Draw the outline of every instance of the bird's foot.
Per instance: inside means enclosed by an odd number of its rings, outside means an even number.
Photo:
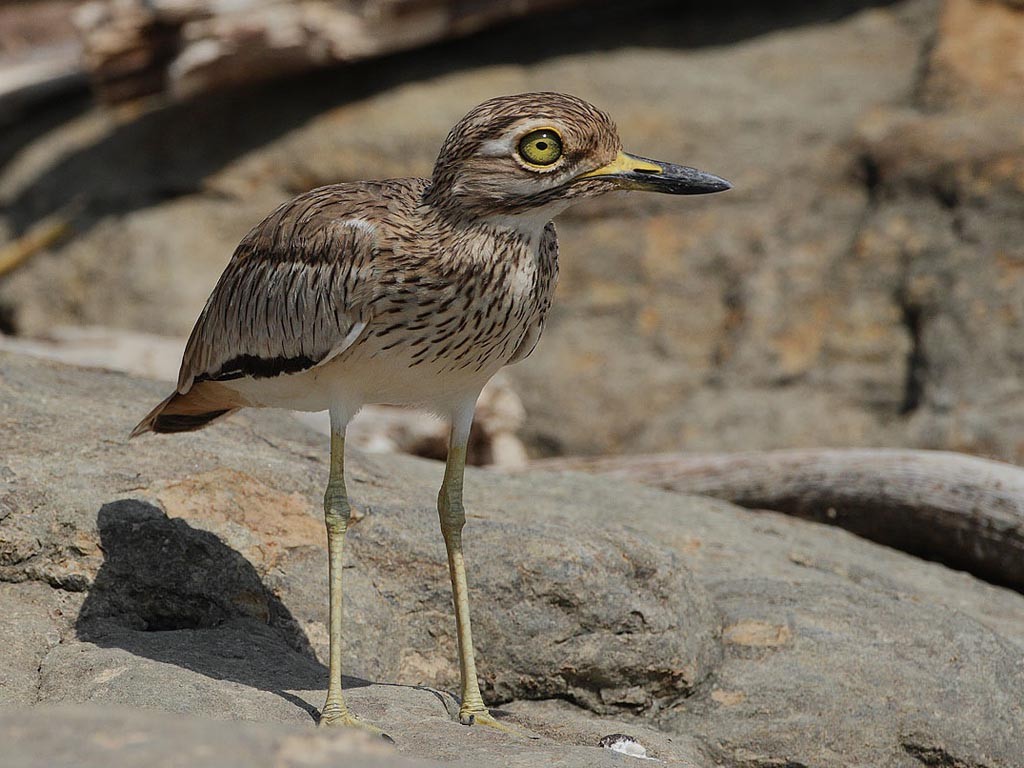
[[[318,724],[321,727],[327,727],[331,728],[340,727],[354,728],[363,731],[392,743],[395,741],[387,733],[373,725],[351,714],[345,705],[330,701],[323,706]]]
[[[494,729],[512,736],[523,739],[534,739],[538,737],[511,724],[498,721],[487,709],[482,707],[474,708],[462,707],[459,712],[458,719],[461,724],[471,726],[481,726]]]

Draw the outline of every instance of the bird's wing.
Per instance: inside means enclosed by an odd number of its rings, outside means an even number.
[[[540,266],[538,273],[541,277],[536,290],[542,291],[543,297],[539,311],[507,364],[511,364],[521,361],[530,355],[538,343],[544,329],[546,317],[551,301],[558,275],[558,243],[554,224],[549,222],[542,235],[539,254]]]
[[[316,367],[341,354],[357,340],[369,321],[374,295],[375,262],[380,252],[376,228],[367,219],[352,215],[353,209],[340,187],[322,187],[280,206],[242,240],[212,293],[193,330],[185,351],[177,388],[183,395],[198,381],[224,381],[245,377],[270,377]]]

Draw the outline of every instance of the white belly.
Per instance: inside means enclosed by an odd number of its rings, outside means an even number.
[[[339,408],[353,413],[365,405],[378,404],[420,406],[441,413],[447,413],[455,406],[475,397],[487,382],[504,364],[506,360],[494,360],[479,370],[469,369],[446,370],[444,365],[429,360],[411,367],[402,355],[394,356],[357,353],[302,372],[261,379],[239,379],[225,384],[238,392],[253,406],[285,408],[302,411],[320,411],[332,408]]]

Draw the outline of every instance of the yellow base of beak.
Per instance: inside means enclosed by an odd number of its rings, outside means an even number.
[[[621,151],[611,163],[589,172],[582,174],[578,178],[584,178],[601,176],[618,175],[636,171],[652,173],[662,173],[662,167],[654,163]]]

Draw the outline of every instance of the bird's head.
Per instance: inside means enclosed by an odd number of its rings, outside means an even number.
[[[615,126],[607,114],[581,99],[560,93],[533,93],[493,98],[475,107],[452,129],[442,147],[433,171],[429,200],[477,216],[546,221],[577,200],[616,190],[643,190],[673,194],[704,194],[730,189],[730,182],[693,168],[647,159],[624,152]]]

